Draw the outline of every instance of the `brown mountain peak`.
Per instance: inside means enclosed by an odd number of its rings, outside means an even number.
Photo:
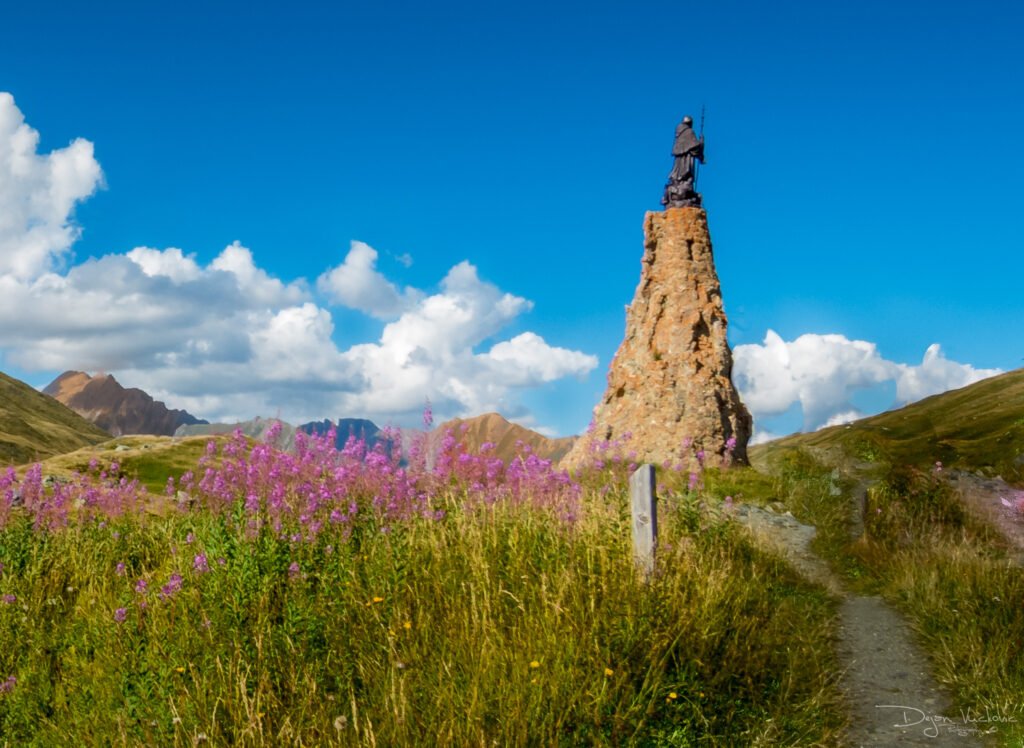
[[[185,411],[168,409],[163,402],[157,401],[140,388],[124,388],[113,375],[102,373],[91,376],[83,372],[68,371],[61,375],[44,389],[44,393],[50,395],[82,416],[114,435],[135,434],[172,435],[178,426],[185,424],[204,423]]]
[[[519,451],[518,442],[525,444],[539,457],[557,462],[568,452],[575,440],[571,437],[553,439],[508,420],[500,414],[492,412],[466,419],[455,418],[442,424],[432,433],[432,441],[436,440],[438,445],[446,433],[450,430],[459,442],[472,452],[477,452],[484,443],[494,444],[494,454],[506,461],[515,457]]]

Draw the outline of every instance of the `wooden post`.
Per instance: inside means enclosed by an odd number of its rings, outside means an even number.
[[[657,535],[656,482],[654,465],[645,464],[638,467],[630,479],[630,488],[634,560],[648,577],[654,569],[654,558]]]

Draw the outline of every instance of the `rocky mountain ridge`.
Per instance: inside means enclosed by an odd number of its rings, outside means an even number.
[[[124,388],[112,375],[102,374],[92,376],[80,371],[66,371],[44,388],[43,393],[52,397],[113,436],[144,434],[171,436],[180,425],[207,423],[183,410],[170,409],[139,388]]]

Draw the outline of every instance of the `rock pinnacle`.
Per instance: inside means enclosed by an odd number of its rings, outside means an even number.
[[[592,427],[560,464],[576,469],[585,465],[596,443],[626,439],[622,451],[637,453],[633,461],[693,465],[699,452],[705,465],[713,466],[728,462],[746,464],[752,420],[731,379],[732,354],[727,341],[727,326],[705,210],[693,206],[646,213],[644,224],[645,244],[640,281],[632,303],[627,307],[625,336],[610,366],[607,390],[595,409]]]

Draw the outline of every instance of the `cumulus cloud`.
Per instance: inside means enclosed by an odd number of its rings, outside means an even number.
[[[197,279],[202,272],[194,259],[193,255],[185,256],[179,248],[171,248],[162,251],[157,249],[146,247],[138,247],[127,253],[127,257],[138,265],[147,276],[164,276],[179,284],[183,282]]]
[[[385,327],[378,343],[353,346],[344,356],[377,385],[373,390],[347,396],[350,409],[362,401],[371,412],[399,414],[423,407],[423,392],[429,392],[436,411],[460,415],[474,415],[490,410],[508,410],[510,389],[535,387],[561,377],[585,375],[597,365],[596,357],[551,346],[534,333],[523,333],[510,341],[497,343],[486,353],[476,353],[474,349],[533,306],[528,300],[506,293],[479,278],[475,266],[463,261],[451,269],[441,283],[441,292],[422,298],[415,307]],[[546,352],[552,362],[541,364],[533,358]]]
[[[409,288],[402,292],[376,269],[378,254],[376,250],[361,241],[352,241],[349,252],[342,263],[321,275],[317,282],[317,288],[333,302],[365,313],[380,319],[394,319],[413,306],[422,298],[422,293],[415,289]],[[407,254],[398,259],[407,267],[412,261]],[[403,258],[407,258],[407,265]]]
[[[525,332],[507,341],[501,342],[493,346],[487,355],[496,368],[506,370],[523,382],[549,382],[571,375],[579,376],[587,373],[597,366],[597,357],[579,352],[550,346],[539,336],[531,332]]]
[[[367,416],[382,422],[415,424],[428,397],[440,418],[499,409],[511,417],[530,420],[533,416],[517,402],[516,392],[591,371],[597,364],[594,356],[550,345],[534,332],[496,340],[508,325],[532,308],[532,303],[479,278],[476,268],[466,260],[449,269],[433,294],[412,287],[401,290],[377,269],[378,252],[364,242],[353,242],[343,262],[320,275],[315,288],[330,301],[388,322],[377,340],[342,349],[337,343],[334,319],[304,279],[287,282],[265,272],[250,249],[235,241],[206,264],[179,248],[140,247],[91,259],[62,270],[61,263],[79,232],[70,219],[75,205],[95,191],[103,175],[90,143],[79,139],[63,150],[38,155],[38,133],[27,125],[9,94],[0,93],[0,351],[6,360],[26,370],[101,370],[116,373],[127,386],[139,386],[172,405],[211,419],[243,419],[258,414],[279,416],[295,421],[344,416]],[[408,267],[411,255],[396,255],[397,264]]]
[[[418,302],[382,330],[379,340],[342,349],[334,342],[334,322],[328,309],[318,306],[302,283],[285,284],[257,267],[249,250],[234,243],[204,267],[178,249],[136,248],[124,255],[110,255],[74,266],[64,276],[49,272],[31,283],[0,275],[0,347],[12,363],[26,369],[76,369],[114,371],[126,382],[207,418],[247,418],[257,413],[281,415],[296,420],[355,414],[398,423],[415,423],[427,397],[433,401],[439,416],[474,415],[489,409],[517,413],[514,391],[539,386],[563,377],[584,375],[597,365],[595,356],[554,346],[535,333],[523,333],[480,352],[476,349],[531,307],[531,303],[480,279],[474,266],[465,261],[450,269],[434,295],[421,294]]]
[[[977,369],[968,364],[962,364],[946,359],[939,344],[931,344],[926,351],[921,364],[917,366],[900,365],[900,371],[896,381],[897,400],[904,403],[911,402],[939,393],[966,386],[974,382],[1002,373],[1001,369]]]
[[[929,395],[960,387],[999,373],[999,369],[977,369],[945,358],[938,343],[928,347],[921,365],[915,366],[891,361],[882,357],[873,343],[834,334],[806,334],[788,342],[769,329],[763,343],[737,346],[734,352],[734,382],[756,420],[782,414],[798,403],[802,410],[805,431],[848,422],[863,416],[851,403],[854,394],[888,383],[896,384],[896,405],[903,405]]]
[[[79,233],[71,218],[75,205],[95,192],[102,180],[102,171],[94,156],[94,145],[85,139],[76,139],[66,147],[47,154],[38,154],[39,133],[29,126],[9,93],[0,92],[0,273],[21,280],[31,279],[48,270],[67,252]]]

